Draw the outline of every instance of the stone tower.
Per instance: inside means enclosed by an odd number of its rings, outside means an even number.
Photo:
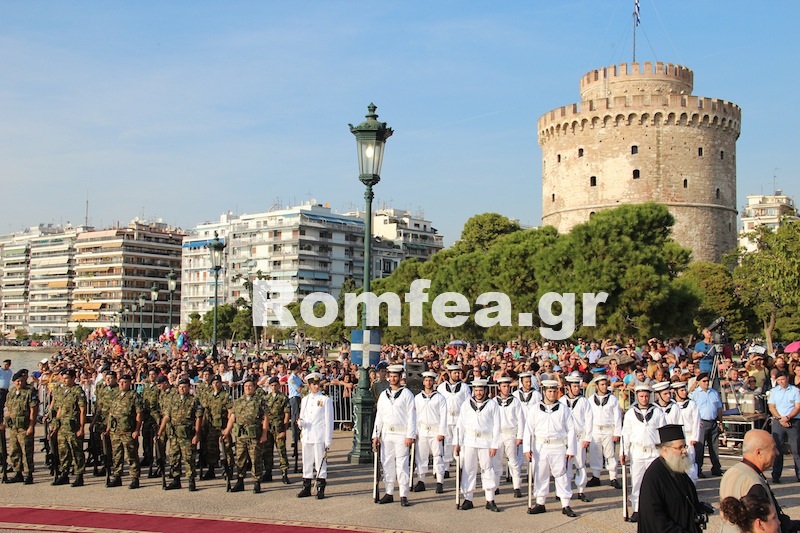
[[[538,141],[542,149],[543,223],[564,232],[588,220],[596,211],[628,203],[658,202],[666,205],[676,220],[672,235],[680,244],[691,249],[693,260],[715,261],[736,246],[736,142],[740,133],[741,110],[737,105],[722,100],[693,96],[693,71],[680,65],[646,62],[607,67],[587,73],[580,81],[581,102],[549,111],[538,120]]]

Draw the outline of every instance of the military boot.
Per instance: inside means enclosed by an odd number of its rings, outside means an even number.
[[[33,478],[32,473],[30,473],[25,477],[24,484],[29,485],[33,484]]]
[[[320,500],[325,498],[326,479],[322,479],[318,478],[317,481],[316,487],[317,491],[316,494],[316,498]]]
[[[282,470],[282,480],[283,484],[290,484],[290,481],[288,475],[288,471],[284,470],[283,472]]]
[[[55,479],[52,483],[53,486],[56,486],[69,484],[69,477],[67,473],[65,472],[61,472]]]
[[[244,478],[242,477],[238,477],[236,482],[234,486],[231,488],[231,492],[240,492],[244,490]]]
[[[262,475],[260,479],[261,482],[272,482],[273,480],[272,474],[270,470],[265,470]]]
[[[129,489],[135,489],[139,488],[140,485],[139,478],[133,478],[129,486]]]
[[[260,481],[256,480],[254,483],[253,493],[256,494],[260,494],[261,492],[261,486]]]
[[[83,474],[78,474],[75,479],[71,485],[73,487],[82,487],[84,484]]]
[[[298,498],[311,497],[311,488],[312,480],[309,478],[303,478],[303,487],[301,491],[297,495]]]
[[[211,480],[212,480],[216,479],[215,470],[213,467],[209,467],[205,473],[199,478],[204,481]]]
[[[20,483],[24,481],[24,477],[22,472],[17,472],[17,474],[13,477],[7,480],[7,483]]]
[[[121,476],[115,476],[107,483],[106,487],[117,487],[122,486]]]
[[[193,492],[197,490],[196,487],[196,479],[193,477],[192,476],[189,480],[189,484],[188,489],[190,492]]]
[[[181,482],[179,477],[174,477],[170,483],[165,488],[164,486],[164,490],[170,490],[181,489]]]

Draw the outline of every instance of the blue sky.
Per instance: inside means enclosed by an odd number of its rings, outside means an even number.
[[[549,109],[579,101],[578,78],[591,69],[631,60],[631,0],[589,0],[480,2],[430,1],[291,1],[52,2],[7,0],[0,4],[0,233],[42,223],[82,223],[88,193],[91,224],[105,226],[143,215],[188,228],[228,211],[253,213],[314,198],[340,211],[363,206],[354,139],[346,125],[361,122],[370,101],[395,131],[387,146],[376,204],[423,211],[450,243],[457,239],[464,222],[472,215],[492,210],[534,226],[541,223],[541,152],[537,144],[536,120]],[[737,146],[739,208],[748,194],[772,192],[773,178],[790,195],[798,194],[796,151],[800,141],[800,106],[796,105],[799,2],[642,0],[642,25],[638,34],[637,59],[677,62],[695,70],[695,94],[733,101],[743,108],[742,133]]]

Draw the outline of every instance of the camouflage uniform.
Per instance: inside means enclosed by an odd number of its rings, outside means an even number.
[[[261,478],[263,465],[259,443],[261,435],[263,418],[266,413],[266,407],[263,402],[258,400],[255,394],[251,397],[243,396],[234,402],[232,412],[235,417],[234,433],[236,437],[236,463],[238,471],[238,477],[244,477],[247,458],[251,460],[254,478],[257,482]]]
[[[181,467],[181,458],[186,465],[187,476],[191,479],[196,478],[196,447],[192,442],[196,428],[195,421],[203,416],[203,408],[195,397],[190,395],[182,396],[177,393],[173,393],[173,397],[168,402],[163,413],[170,418],[170,457],[172,477],[180,477]]]
[[[219,441],[222,431],[226,427],[228,420],[228,414],[233,405],[230,394],[225,387],[217,393],[211,389],[210,393],[205,396],[205,425],[207,428],[207,441],[204,447],[204,457],[205,463],[208,467],[213,469],[218,463],[220,455]],[[225,442],[225,453],[230,457],[232,457],[230,441],[230,436]],[[233,459],[229,459],[230,465]]]
[[[280,468],[283,474],[287,474],[289,467],[288,457],[286,447],[286,437],[285,433],[287,429],[284,423],[285,415],[290,413],[288,398],[285,394],[279,392],[274,394],[270,393],[265,401],[269,418],[269,430],[267,436],[267,440],[264,446],[264,455],[265,471],[270,473],[273,468],[273,452],[275,445],[277,445],[280,461]],[[279,437],[280,433],[284,433],[284,437]]]
[[[101,433],[104,431],[107,425],[107,419],[110,406],[113,400],[119,393],[119,388],[117,384],[110,386],[102,382],[97,385],[95,392],[95,399],[94,410],[90,432],[90,453],[94,450],[94,455],[89,459],[96,459],[95,468],[104,464],[103,446]]]
[[[110,432],[111,447],[113,452],[113,475],[121,478],[123,471],[123,457],[127,455],[130,468],[130,473],[133,478],[140,478],[140,467],[138,451],[138,439],[133,439],[132,434],[136,429],[136,416],[142,413],[142,399],[132,390],[123,392],[116,389],[118,393],[111,403],[107,412],[108,423],[107,428]]]
[[[153,443],[155,434],[160,420],[160,416],[158,412],[159,392],[159,388],[153,383],[149,382],[145,383],[141,394],[143,418],[142,429],[142,437],[143,457],[146,464],[151,464],[154,459]]]
[[[75,474],[82,476],[84,472],[85,460],[82,441],[81,443],[76,434],[80,427],[80,407],[86,408],[86,397],[84,391],[78,384],[68,387],[63,387],[62,391],[55,397],[55,409],[58,422],[58,448],[60,468],[62,473],[70,472],[70,465],[74,467]]]
[[[24,469],[25,474],[32,474],[33,470],[34,440],[34,435],[26,435],[30,422],[30,408],[37,408],[39,404],[38,395],[33,395],[33,390],[27,387],[21,389],[13,389],[8,393],[5,406],[6,410],[5,424],[9,431],[10,443],[10,455],[14,471],[21,475]]]
[[[162,391],[158,389],[158,398],[155,410],[153,415],[156,421],[157,425],[160,425],[162,419],[166,412],[168,407],[173,399],[178,395],[176,389],[170,386],[170,387]],[[172,425],[171,423],[167,423],[164,434],[159,438],[161,447],[166,452],[166,444],[169,439],[170,447],[174,447],[173,442]]]

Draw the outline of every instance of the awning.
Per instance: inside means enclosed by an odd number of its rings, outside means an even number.
[[[75,321],[88,320],[95,320],[99,318],[99,313],[73,313],[71,319]]]
[[[98,310],[102,307],[102,302],[93,302],[73,302],[73,307],[76,309],[94,310]]]
[[[68,286],[68,282],[69,281],[66,280],[62,281],[55,281],[49,282],[48,287],[49,288],[65,288]]]
[[[63,265],[61,266],[53,266],[43,267],[39,266],[31,269],[31,275],[66,275],[69,269],[68,265]]]

